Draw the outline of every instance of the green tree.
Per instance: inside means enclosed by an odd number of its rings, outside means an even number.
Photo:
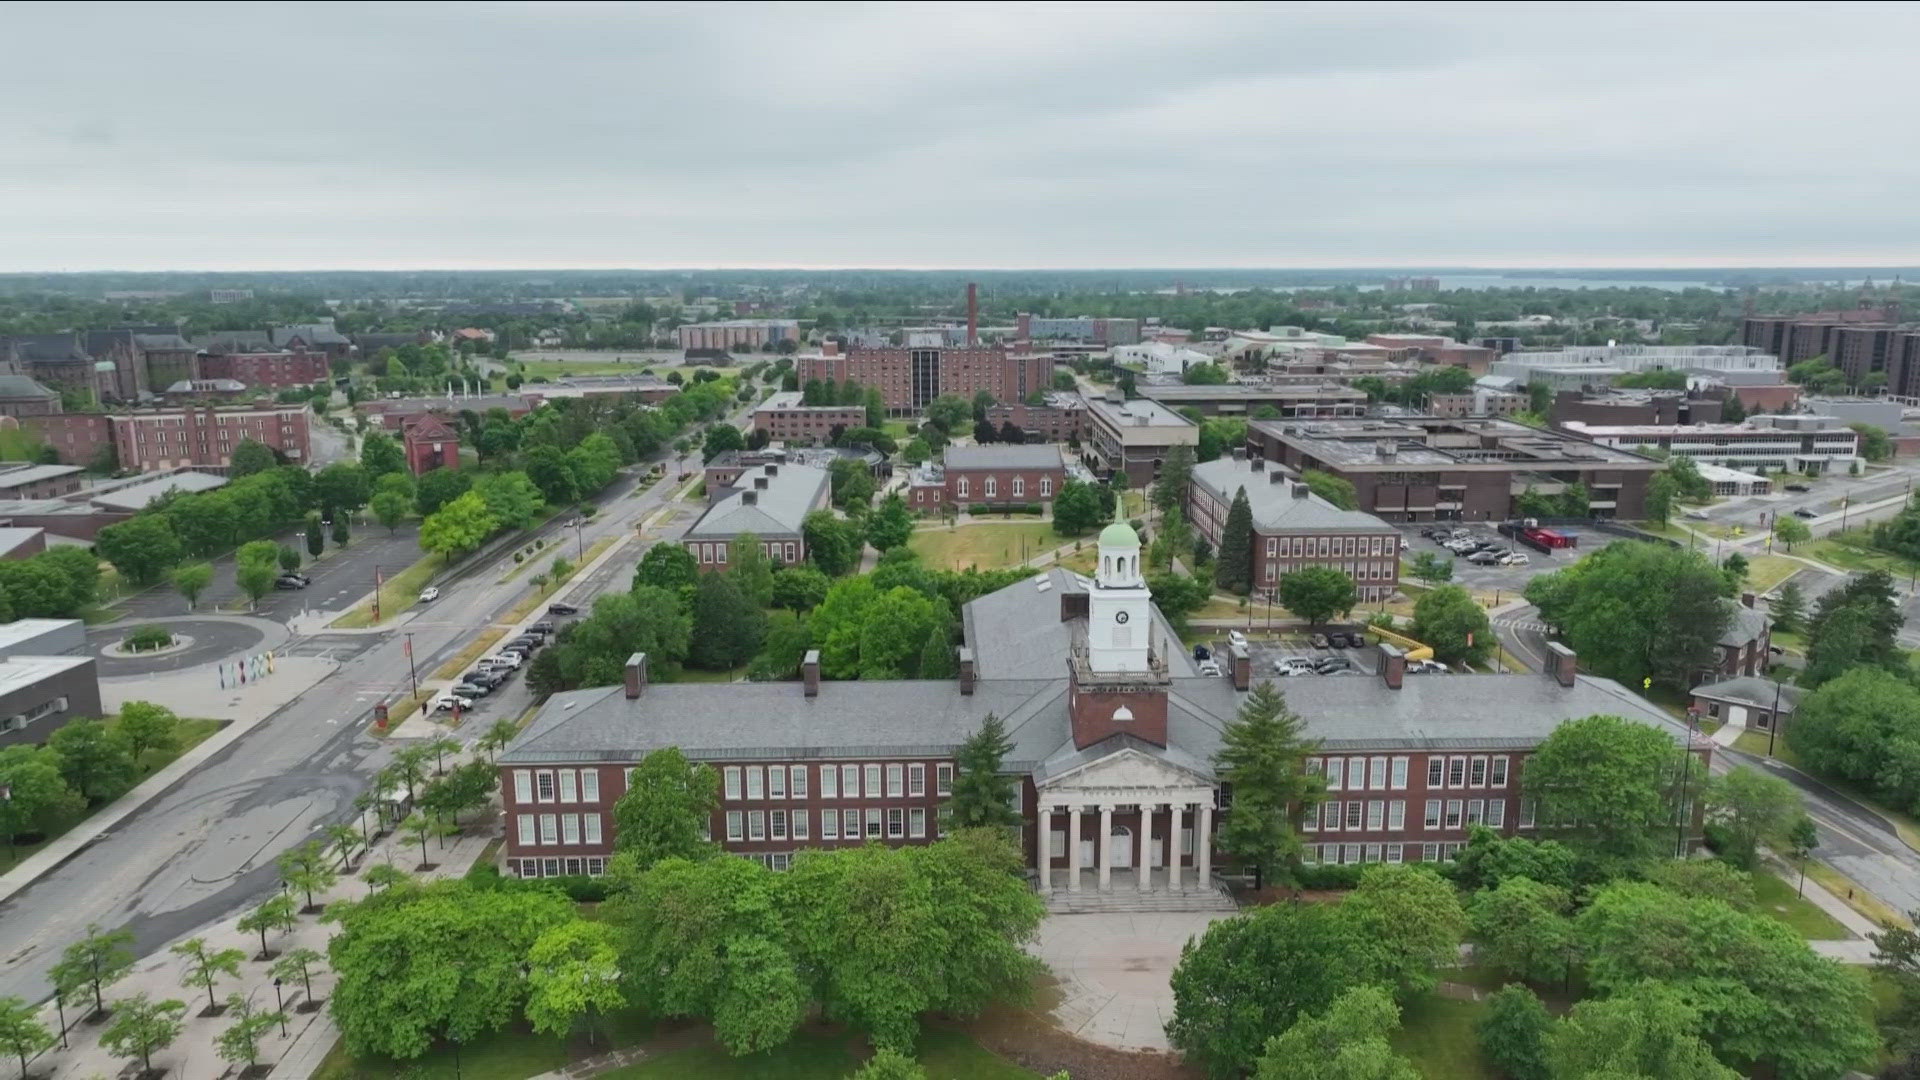
[[[1905,679],[1878,667],[1859,667],[1819,687],[1801,700],[1786,728],[1786,742],[1807,768],[1822,775],[1865,783],[1907,808],[1920,807],[1920,746],[1911,736],[1913,716],[1920,715],[1920,691]]]
[[[1366,867],[1359,884],[1341,905],[1342,914],[1353,923],[1374,960],[1367,966],[1375,980],[1384,982],[1402,992],[1433,990],[1437,968],[1458,963],[1459,946],[1468,925],[1453,886],[1426,864],[1382,864]]]
[[[1698,1013],[1671,988],[1650,982],[1603,1001],[1583,1001],[1553,1027],[1547,1042],[1549,1074],[1556,1078],[1642,1077],[1681,1080],[1735,1080],[1740,1074],[1720,1063],[1698,1033]]]
[[[325,546],[324,526],[318,513],[310,513],[306,519],[304,533],[306,546],[309,554],[312,558],[317,558],[324,552]]]
[[[4,832],[11,850],[17,836],[24,833],[50,833],[85,809],[85,799],[69,786],[62,774],[58,754],[45,748],[23,743],[0,749],[0,788],[8,791],[8,797],[0,800],[0,832]]]
[[[837,517],[828,510],[816,510],[806,515],[803,524],[803,536],[810,561],[827,576],[836,578],[848,574],[857,567],[864,542],[856,525]]]
[[[543,504],[539,489],[521,472],[485,474],[475,480],[471,494],[477,494],[485,505],[489,516],[502,528],[521,529],[532,525]]]
[[[183,554],[182,546],[167,517],[161,514],[141,514],[120,523],[102,528],[97,535],[95,546],[99,555],[113,565],[126,580],[135,585],[149,585],[158,581],[164,573],[180,562]]]
[[[419,477],[416,483],[415,496],[417,512],[424,516],[430,515],[469,490],[472,482],[471,474],[461,470],[442,467],[430,470]]]
[[[943,432],[950,435],[973,421],[972,401],[954,394],[943,394],[927,404],[925,412],[928,421]]]
[[[329,961],[338,978],[329,1011],[355,1056],[378,1054],[404,1061],[421,1056],[437,1036],[463,1043],[504,1027],[520,1016],[530,982],[522,973],[534,943],[548,930],[576,919],[573,905],[559,891],[480,888],[458,880],[419,885],[396,884],[367,899],[340,906],[336,917],[340,928],[328,944]]]
[[[388,474],[405,474],[407,470],[405,451],[397,440],[388,434],[377,430],[367,434],[362,443],[359,463],[369,480],[376,482]]]
[[[54,751],[67,784],[91,802],[98,802],[116,796],[131,786],[138,773],[138,767],[126,739],[120,732],[97,720],[76,720],[55,729],[48,737],[46,745]]]
[[[727,576],[754,607],[763,608],[771,604],[773,595],[774,567],[765,550],[759,537],[752,533],[743,533],[736,536],[730,545]]]
[[[1359,505],[1357,492],[1353,484],[1344,478],[1321,470],[1308,469],[1301,472],[1301,479],[1308,487],[1311,492],[1340,509],[1347,510],[1357,510]]]
[[[737,451],[746,449],[745,439],[741,431],[730,424],[722,423],[710,426],[706,431],[702,444],[702,452],[703,462],[710,462],[722,453],[728,451]]]
[[[697,587],[693,607],[693,630],[687,656],[694,665],[712,670],[730,669],[746,663],[759,651],[766,629],[765,614],[740,590],[730,572],[704,574]]]
[[[83,939],[66,947],[59,962],[49,972],[57,993],[66,1004],[79,1006],[91,1000],[96,1018],[107,1016],[103,990],[131,972],[135,958],[132,951],[133,935],[127,928],[105,933],[97,924],[90,923]]]
[[[957,670],[953,648],[944,630],[937,628],[929,632],[918,662],[916,677],[922,679],[949,679],[955,677]]]
[[[1357,590],[1352,578],[1344,572],[1330,567],[1310,566],[1281,575],[1277,589],[1278,599],[1289,611],[1313,625],[1325,624],[1336,616],[1343,617],[1350,612],[1357,601]],[[1226,558],[1223,539],[1222,562]]]
[[[1004,756],[1014,749],[1003,722],[990,711],[977,730],[963,741],[956,754],[956,769],[949,807],[953,825],[958,828],[993,828],[1010,829],[1019,825],[1022,820],[1012,804],[1017,780],[1003,771]]]
[[[1803,686],[1817,687],[1855,669],[1870,666],[1905,673],[1908,663],[1896,640],[1904,620],[1890,574],[1881,569],[1856,574],[1844,585],[1821,596],[1807,628],[1807,663],[1799,681]]]
[[[144,701],[129,701],[122,705],[117,722],[117,729],[125,741],[129,751],[136,761],[149,751],[169,752],[177,745],[179,719],[169,708]]]
[[[1662,543],[1615,541],[1565,570],[1532,578],[1524,597],[1539,608],[1543,620],[1556,628],[1589,669],[1634,687],[1648,677],[1674,687],[1686,687],[1689,676],[1718,657],[1718,641],[1732,621],[1731,604],[1724,599],[1725,577],[1702,554]]]
[[[1439,585],[1417,599],[1411,636],[1432,647],[1437,658],[1449,664],[1483,664],[1491,651],[1494,638],[1486,611],[1464,588],[1454,585]]]
[[[1537,996],[1523,986],[1508,985],[1488,997],[1485,1014],[1478,1026],[1482,1054],[1502,1075],[1513,1080],[1553,1080],[1546,1061],[1546,1040],[1553,1029],[1553,1021]]]
[[[1892,444],[1887,431],[1883,428],[1868,423],[1855,423],[1847,425],[1859,435],[1859,454],[1870,462],[1885,461],[1893,455]]]
[[[832,583],[825,574],[812,567],[803,565],[784,568],[773,576],[772,606],[798,612],[807,612],[823,602]]]
[[[384,474],[375,482],[375,490],[369,506],[376,519],[393,534],[397,527],[406,517],[415,512],[416,486],[411,476],[403,471]]]
[[[1786,545],[1789,552],[1793,551],[1793,545],[1811,539],[1811,531],[1801,520],[1792,516],[1776,516],[1773,529],[1774,536]]]
[[[851,1076],[848,1080],[928,1080],[926,1071],[911,1057],[892,1048],[881,1048]]]
[[[1252,514],[1246,491],[1243,487],[1236,491],[1222,530],[1220,548],[1215,568],[1215,583],[1219,588],[1241,595],[1248,595],[1253,585],[1253,547]]]
[[[519,733],[519,726],[513,718],[503,717],[495,721],[476,743],[477,747],[489,754],[489,760],[493,760],[498,751],[505,749]]]
[[[239,964],[247,958],[241,949],[214,949],[202,938],[195,937],[171,946],[170,952],[183,958],[187,967],[181,977],[181,986],[189,988],[205,988],[208,998],[207,1015],[216,1015],[219,1009],[213,989],[221,977],[239,978]]]
[[[1797,581],[1790,579],[1779,587],[1769,602],[1769,614],[1773,621],[1773,629],[1780,632],[1798,633],[1804,627],[1805,615],[1805,603],[1804,594]]]
[[[615,850],[627,858],[634,870],[643,870],[669,858],[696,860],[712,857],[719,848],[704,836],[718,806],[719,776],[710,765],[690,762],[677,748],[669,747],[648,753],[633,770],[627,790],[614,806]]]
[[[186,1004],[176,999],[153,1001],[144,992],[115,1002],[111,1022],[101,1036],[101,1044],[115,1056],[129,1059],[138,1058],[141,1063],[140,1076],[152,1073],[151,1055],[170,1046],[182,1030]]]
[[[20,1077],[25,1080],[29,1077],[30,1059],[51,1048],[56,1040],[54,1034],[37,1020],[37,1010],[18,997],[0,998],[0,1049],[18,1058],[20,1065]]]
[[[170,575],[170,581],[175,590],[187,599],[190,612],[194,607],[198,597],[211,583],[213,575],[213,568],[210,563],[200,562],[175,568]]]
[[[321,909],[314,901],[314,894],[324,892],[337,882],[338,876],[326,857],[324,847],[317,841],[311,841],[282,853],[277,862],[283,881],[289,888],[301,891],[305,898],[305,913],[315,913]]]
[[[264,444],[251,438],[243,438],[234,448],[230,458],[229,479],[236,480],[258,473],[270,471],[280,466],[276,453]]]
[[[274,978],[289,982],[297,980],[301,983],[307,1003],[299,1008],[306,1012],[320,1003],[313,995],[311,980],[312,973],[321,967],[324,958],[322,954],[310,948],[297,947],[288,950],[275,961],[270,970]],[[383,867],[372,867],[368,873],[369,884],[379,884],[372,881],[373,871]]]
[[[907,465],[918,465],[929,461],[933,456],[932,451],[927,442],[924,438],[914,437],[901,449],[901,458]]]
[[[252,911],[238,920],[235,927],[244,933],[251,932],[258,934],[261,944],[260,953],[254,959],[263,961],[272,960],[276,954],[269,948],[266,935],[270,929],[289,933],[297,923],[294,901],[285,892],[276,892]]]
[[[1415,555],[1409,566],[1409,571],[1414,577],[1431,586],[1451,581],[1454,573],[1453,560],[1438,556],[1434,553],[1424,551]]]
[[[1704,778],[1697,757],[1682,754],[1670,732],[1615,716],[1594,715],[1560,724],[1529,757],[1523,777],[1526,794],[1536,800],[1542,829],[1591,859],[1615,866],[1638,862],[1675,849],[1674,816],[1683,783],[1698,799]]]
[[[1173,1046],[1214,1080],[1242,1077],[1254,1065],[1272,1034],[1288,1030],[1300,1017],[1326,1008],[1348,987],[1368,981],[1370,953],[1351,922],[1332,904],[1276,904],[1213,923],[1198,940],[1187,942],[1170,980],[1175,1009],[1165,1028]]]
[[[914,529],[914,521],[903,500],[896,494],[887,497],[870,517],[866,527],[867,542],[883,553],[906,544],[911,537]]]
[[[1509,878],[1524,877],[1539,883],[1572,890],[1575,884],[1577,859],[1572,850],[1555,840],[1536,840],[1521,836],[1502,837],[1486,826],[1469,826],[1469,842],[1456,855],[1453,878],[1464,889],[1476,891],[1494,888]]]
[[[285,1013],[276,1011],[270,1012],[256,1010],[245,996],[235,993],[228,996],[225,1008],[233,1022],[218,1036],[217,1051],[223,1060],[253,1068],[258,1064],[260,1040],[275,1026],[286,1022]]]
[[[577,919],[550,927],[535,940],[527,959],[529,997],[524,1012],[534,1030],[566,1038],[584,1021],[589,1045],[593,1043],[594,1017],[616,1011],[625,1005],[613,928],[601,923]]]
[[[1287,1031],[1269,1040],[1254,1072],[1256,1080],[1420,1080],[1420,1073],[1408,1060],[1395,1053],[1387,1037],[1399,1028],[1400,1012],[1390,993],[1377,986],[1355,986],[1343,992],[1321,1014],[1300,1017]]]
[[[535,446],[525,452],[523,464],[525,473],[548,504],[564,505],[572,502],[580,496],[581,490],[574,473],[565,460],[565,454],[557,446]]]
[[[1645,509],[1646,519],[1657,524],[1665,525],[1670,519],[1678,492],[1678,486],[1673,477],[1663,471],[1654,475],[1648,484],[1645,500]]]
[[[1150,500],[1162,516],[1181,509],[1185,506],[1195,464],[1194,447],[1183,445],[1176,445],[1170,448],[1150,489]]]
[[[1107,519],[1102,510],[1100,495],[1093,486],[1074,479],[1066,479],[1062,485],[1053,503],[1054,531],[1061,536],[1078,536],[1090,531]]]
[[[1278,880],[1292,880],[1301,849],[1297,826],[1303,815],[1313,814],[1324,795],[1324,779],[1305,771],[1304,761],[1319,745],[1306,737],[1303,721],[1288,708],[1282,694],[1267,680],[1255,686],[1231,723],[1221,733],[1221,747],[1213,759],[1218,778],[1233,787],[1234,805],[1221,822],[1216,841],[1219,848],[1254,870],[1256,889],[1262,886],[1268,873]]]
[[[441,555],[449,563],[456,557],[476,547],[497,529],[498,525],[480,494],[469,492],[454,499],[423,520],[420,530],[420,545],[424,550]]]
[[[1172,572],[1174,560],[1179,558],[1192,559],[1194,532],[1177,506],[1165,513],[1151,546],[1151,564]]]
[[[372,478],[359,463],[336,462],[327,466],[315,475],[313,483],[314,494],[319,505],[333,508],[335,512],[358,510],[366,505],[372,494]]]
[[[278,546],[278,560],[280,568],[285,572],[294,572],[299,570],[303,562],[303,558],[297,549],[284,544]]]
[[[280,575],[278,560],[278,546],[270,541],[254,541],[242,546],[236,554],[236,583],[248,596],[251,602],[257,605],[260,598],[272,590],[275,581]]]
[[[662,541],[649,548],[636,569],[632,584],[636,586],[644,585],[662,589],[677,596],[684,596],[690,601],[695,587],[699,580],[700,572],[693,554],[680,544]]]
[[[1470,905],[1471,935],[1476,944],[1475,958],[1507,976],[1541,984],[1569,980],[1577,951],[1570,916],[1572,900],[1567,890],[1523,877],[1509,877],[1493,888],[1474,893]]]
[[[1755,866],[1761,843],[1783,843],[1789,830],[1804,813],[1802,802],[1792,785],[1783,779],[1741,765],[1721,776],[1710,778],[1705,787],[1704,802],[1708,819],[1720,827],[1725,840],[1721,855],[1736,866],[1749,871]]]

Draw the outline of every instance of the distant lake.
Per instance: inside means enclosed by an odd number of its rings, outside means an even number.
[[[1495,275],[1435,275],[1442,290],[1461,289],[1603,289],[1650,288],[1671,291],[1680,291],[1691,288],[1726,288],[1707,281],[1612,279],[1593,279],[1566,277],[1526,277]],[[1363,291],[1379,290],[1383,285],[1362,286]]]

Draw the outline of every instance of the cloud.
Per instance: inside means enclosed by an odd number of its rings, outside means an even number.
[[[1920,8],[1823,8],[1823,19],[1862,33],[1810,35],[1800,8],[1757,6],[1731,21],[1714,6],[1320,5],[529,5],[22,6],[9,14],[10,58],[0,77],[0,269],[507,266],[1209,266],[1916,263],[1920,148],[1908,136],[1905,44],[1920,27]]]

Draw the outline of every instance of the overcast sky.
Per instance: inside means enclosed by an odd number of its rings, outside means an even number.
[[[1920,6],[1211,5],[805,6],[7,4],[0,81],[0,270],[787,266],[985,267],[1871,265],[1920,264],[1920,151],[1911,74]]]

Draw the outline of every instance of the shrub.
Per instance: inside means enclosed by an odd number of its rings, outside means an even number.
[[[1354,888],[1358,885],[1363,866],[1359,864],[1304,864],[1297,869],[1296,877],[1301,888],[1312,890],[1341,890]]]
[[[122,646],[129,651],[144,651],[165,648],[173,644],[173,638],[169,630],[161,626],[144,626],[133,629],[123,640]]]

